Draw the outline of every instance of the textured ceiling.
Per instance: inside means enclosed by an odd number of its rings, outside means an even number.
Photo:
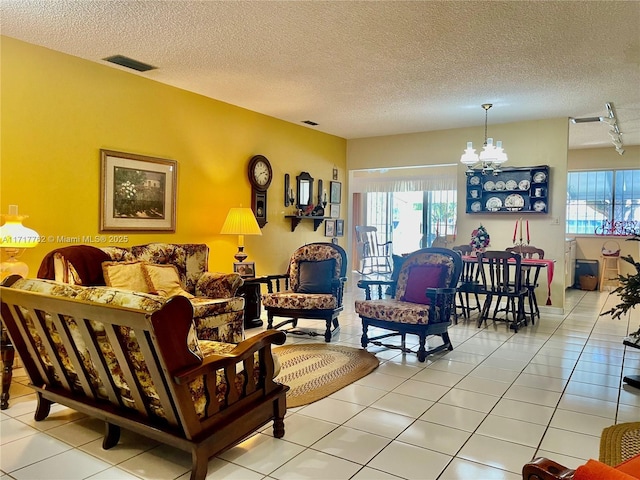
[[[453,1],[120,1],[0,0],[0,26],[2,34],[100,63],[104,57],[119,54],[159,67],[153,71],[135,74],[292,122],[311,120],[320,124],[312,128],[348,139],[481,125],[485,122],[481,103],[494,103],[489,115],[489,134],[492,124],[548,118],[606,116],[605,102],[613,102],[625,145],[640,145],[640,1]],[[600,123],[570,125],[571,148],[611,146],[607,125]]]

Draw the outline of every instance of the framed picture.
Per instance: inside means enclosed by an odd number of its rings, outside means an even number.
[[[175,232],[176,226],[177,161],[101,149],[101,180],[100,231],[166,231]]]
[[[341,202],[341,182],[334,181],[330,181],[330,203],[335,204],[340,204]]]
[[[336,220],[335,231],[335,235],[336,237],[340,237],[344,236],[344,220]]]
[[[334,237],[335,233],[335,220],[325,220],[325,236],[328,237]]]
[[[255,262],[234,262],[233,267],[234,273],[238,273],[241,277],[246,278],[250,278],[255,277]]]
[[[338,178],[338,169],[334,167],[332,173],[332,178],[333,180],[337,180]]]
[[[340,205],[336,204],[331,204],[330,207],[330,212],[329,216],[332,218],[339,218],[340,216]]]

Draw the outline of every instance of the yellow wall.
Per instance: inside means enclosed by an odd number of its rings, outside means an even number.
[[[512,244],[512,235],[516,219],[522,216],[524,220],[530,220],[531,244],[545,250],[545,257],[556,260],[554,277],[552,285],[552,302],[554,307],[564,308],[564,253],[568,134],[568,118],[551,119],[489,126],[489,135],[496,140],[502,140],[509,159],[505,167],[525,167],[539,165],[550,165],[550,212],[544,215],[511,213],[499,214],[466,214],[465,167],[458,162],[467,142],[472,140],[477,151],[481,149],[484,138],[484,127],[468,128],[349,140],[347,147],[347,166],[350,173],[354,170],[388,167],[454,164],[458,165],[458,237],[456,244],[468,243],[472,230],[483,224],[491,235],[491,248],[503,249]],[[542,287],[538,292],[538,298],[546,298],[546,292]]]
[[[625,152],[622,156],[616,152],[614,146],[604,148],[569,150],[568,161],[569,170],[600,170],[609,168],[622,169],[640,169],[640,146],[624,146]],[[601,236],[591,235],[576,235],[577,258],[597,260],[601,262],[600,256],[603,244],[609,239]],[[626,241],[627,236],[614,239],[619,244],[622,256],[631,255],[636,261],[640,261],[640,242],[632,241]],[[620,260],[620,270],[623,275],[635,273],[635,268],[627,262]]]
[[[99,232],[100,148],[176,160],[178,164],[177,228],[175,233],[126,233],[128,242],[108,241],[93,244],[128,246],[156,241],[207,243],[211,249],[210,270],[230,271],[238,238],[218,234],[228,209],[233,206],[250,206],[250,187],[246,172],[249,159],[256,154],[265,155],[273,165],[274,179],[268,192],[268,221],[261,237],[246,237],[247,261],[255,261],[258,275],[283,272],[292,250],[305,243],[325,240],[323,226],[314,233],[312,222],[302,222],[292,234],[291,225],[286,219],[283,195],[284,174],[289,173],[293,180],[303,169],[328,186],[334,166],[338,168],[340,181],[345,181],[346,140],[149,80],[154,72],[138,75],[39,47],[6,37],[1,37],[1,115],[0,212],[7,213],[9,204],[18,204],[20,212],[30,216],[24,223],[46,239],[43,243],[22,255],[30,268],[30,276],[35,276],[42,257],[53,249],[69,245],[69,241],[56,241],[60,237],[96,236]]]

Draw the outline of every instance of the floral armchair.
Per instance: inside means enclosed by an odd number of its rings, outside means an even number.
[[[363,331],[360,343],[364,349],[369,344],[399,349],[405,352],[417,353],[418,361],[423,362],[428,355],[445,349],[452,350],[452,346],[447,330],[451,323],[451,317],[455,311],[454,305],[456,290],[462,268],[462,261],[459,253],[443,248],[425,248],[409,254],[402,265],[397,281],[383,280],[359,280],[358,287],[365,289],[365,300],[356,300],[355,309],[361,318]],[[426,337],[435,335],[442,338],[443,344],[426,351]],[[406,346],[406,334],[418,335],[419,343],[417,352]],[[367,329],[371,326],[390,331],[374,337],[369,337]],[[401,336],[401,345],[380,342],[384,338]],[[383,292],[390,285],[395,292],[394,296],[385,298]]]
[[[325,341],[329,343],[339,327],[338,317],[343,308],[343,298],[347,261],[346,252],[338,245],[323,242],[309,244],[299,248],[292,255],[287,273],[267,276],[268,282],[268,293],[262,295],[262,303],[268,315],[268,328],[279,328],[290,323],[294,329],[288,330],[289,333],[317,335],[315,331],[296,330],[298,319],[317,319],[326,321]],[[287,320],[273,326],[274,317],[287,317]]]

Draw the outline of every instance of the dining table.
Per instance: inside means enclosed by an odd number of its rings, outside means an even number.
[[[546,268],[547,278],[547,295],[546,305],[552,305],[551,294],[551,285],[553,280],[555,260],[551,259],[537,259],[521,258],[521,265],[524,267]],[[462,258],[463,262],[468,263],[475,263],[479,260],[476,256],[468,255],[463,255]]]

